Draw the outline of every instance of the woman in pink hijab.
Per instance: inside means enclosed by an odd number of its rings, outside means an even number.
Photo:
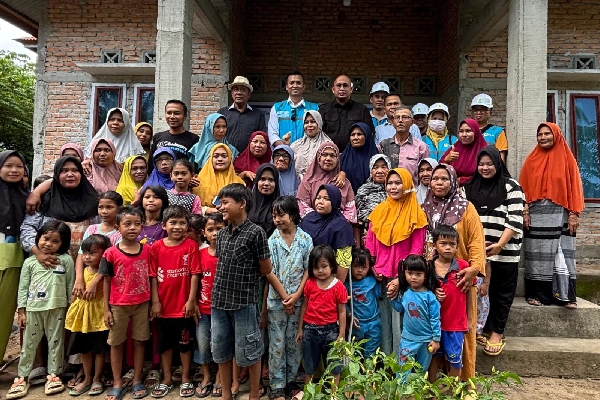
[[[121,175],[121,171],[115,159],[116,151],[115,146],[110,139],[97,139],[92,142],[91,146],[90,173],[85,175],[99,194],[103,193],[107,191],[112,191],[116,190]]]
[[[479,151],[488,145],[483,136],[477,122],[473,119],[466,119],[459,124],[458,141],[442,155],[441,161],[453,166],[458,176],[459,184],[461,187],[473,177],[477,168],[477,158]]]

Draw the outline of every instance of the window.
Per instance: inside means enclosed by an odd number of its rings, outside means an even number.
[[[570,97],[570,117],[572,141],[572,150],[578,162],[584,189],[584,197],[588,200],[600,202],[600,173],[599,146],[599,139],[600,133],[598,125],[600,117],[600,94],[572,94]]]
[[[547,108],[546,121],[556,123],[555,106],[555,94],[553,93],[548,93],[547,96]]]
[[[133,119],[132,124],[134,125],[140,122],[146,122],[153,124],[154,103],[155,95],[155,90],[153,85],[136,85],[134,88]]]
[[[116,107],[124,108],[125,104],[125,84],[114,85],[92,84],[92,102],[90,124],[92,138],[94,136],[106,121],[109,110]]]
[[[331,77],[327,76],[318,76],[314,78],[314,91],[317,92],[327,92],[330,90],[331,84]]]
[[[122,63],[122,51],[120,50],[102,50],[101,55],[101,62],[110,64],[117,63]]]

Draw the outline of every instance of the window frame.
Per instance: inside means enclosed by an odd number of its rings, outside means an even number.
[[[557,120],[558,112],[558,91],[547,90],[547,100],[551,98],[551,109],[550,107],[552,120],[546,121],[548,122],[552,122],[558,124]]]
[[[102,125],[96,127],[97,117],[96,119],[98,108],[98,98],[97,94],[99,90],[112,90],[119,89],[119,97],[120,103],[119,108],[126,108],[127,93],[127,89],[126,84],[110,83],[92,83],[90,104],[89,127],[89,136],[91,140],[98,131]]]
[[[147,91],[152,91],[156,94],[155,88],[155,84],[135,84],[133,87],[133,103],[132,124],[133,128],[140,121],[141,115],[141,108],[139,103],[142,97],[140,92]],[[154,121],[144,121],[148,122],[154,126]]]

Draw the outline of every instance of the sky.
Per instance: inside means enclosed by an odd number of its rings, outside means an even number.
[[[25,32],[14,26],[2,19],[0,19],[0,50],[12,51],[29,56],[32,62],[36,62],[37,54],[27,49],[21,44],[14,41],[13,39],[17,38],[30,37],[31,35]]]

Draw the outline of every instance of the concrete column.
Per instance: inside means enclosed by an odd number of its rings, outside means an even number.
[[[30,181],[34,178],[42,174],[44,170],[44,155],[45,131],[48,102],[48,83],[42,78],[45,72],[46,50],[46,43],[50,29],[50,25],[48,19],[48,12],[47,1],[44,1],[40,13],[40,18],[38,28],[38,45],[36,69],[36,82],[34,100],[33,131],[32,138],[34,151],[33,170],[31,173]]]
[[[171,99],[180,99],[190,107],[191,97],[192,44],[193,0],[158,0],[157,36],[156,43],[155,99],[154,110],[154,132],[168,130],[164,117],[164,108],[167,101]],[[189,128],[189,120],[186,120],[186,128]]]
[[[508,44],[507,108],[506,129],[509,143],[508,166],[513,176],[518,179],[523,162],[536,144],[536,129],[540,122],[545,121],[547,97],[547,38],[548,0],[511,0],[509,15]]]

